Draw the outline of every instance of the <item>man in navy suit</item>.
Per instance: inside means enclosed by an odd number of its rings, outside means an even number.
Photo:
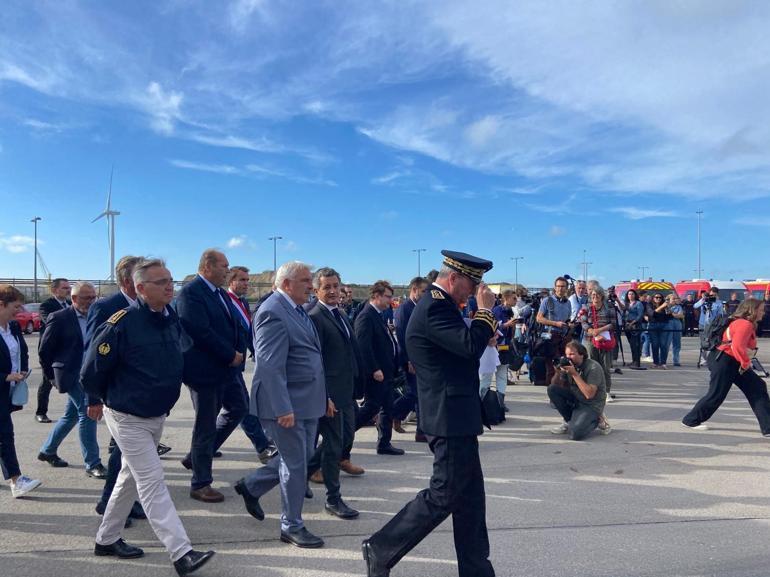
[[[376,281],[370,290],[370,299],[355,319],[355,331],[362,358],[362,372],[365,383],[365,401],[356,418],[356,429],[369,423],[373,417],[379,413],[378,424],[378,438],[377,453],[387,455],[404,455],[404,450],[392,447],[393,393],[393,381],[397,372],[397,359],[398,347],[382,314],[385,310],[389,309],[393,294],[392,286],[386,281]]]
[[[249,269],[244,266],[231,266],[227,280],[228,287],[227,294],[238,313],[237,317],[243,330],[243,336],[246,340],[247,347],[253,357],[254,351],[253,344],[252,317],[250,307],[246,298],[249,284]],[[277,452],[276,448],[270,442],[264,432],[258,417],[248,413],[240,423],[241,427],[254,446],[262,463],[266,464]],[[242,394],[248,405],[248,392],[242,375],[245,368],[245,358],[237,377],[241,384]],[[224,419],[224,415],[220,415],[219,419]],[[214,447],[216,451],[220,447]]]
[[[177,301],[177,311],[183,327],[192,340],[192,346],[185,352],[184,367],[184,382],[189,388],[196,413],[190,453],[182,460],[183,465],[193,471],[190,498],[210,503],[223,502],[224,494],[212,488],[212,460],[214,452],[240,423],[248,412],[247,400],[242,394],[242,385],[239,377],[244,359],[246,346],[237,312],[221,285],[225,284],[230,264],[224,254],[214,249],[207,249],[201,256],[197,276],[180,291]],[[219,413],[222,408],[226,409],[220,417]]]
[[[415,369],[409,358],[405,345],[406,339],[406,332],[410,317],[416,305],[426,288],[428,283],[424,277],[415,277],[409,283],[409,298],[395,310],[394,321],[399,348],[399,364],[406,376],[407,385],[405,395],[394,402],[394,429],[399,430],[400,422],[405,419],[409,412],[414,410],[418,417],[418,422],[415,437],[416,442],[428,442],[420,428],[419,421],[419,409],[417,399],[417,389]]]
[[[42,369],[49,381],[62,393],[67,393],[69,397],[64,415],[59,419],[41,448],[38,458],[54,467],[65,467],[69,464],[57,456],[57,448],[73,428],[78,424],[81,448],[88,476],[104,480],[108,474],[101,462],[96,434],[96,422],[88,417],[86,396],[79,377],[85,349],[84,345],[86,338],[86,320],[89,309],[96,298],[95,288],[91,283],[79,282],[72,287],[73,306],[50,314],[47,319],[47,326],[39,346],[39,352]]]
[[[42,343],[42,337],[44,333],[47,320],[49,315],[60,310],[67,308],[72,304],[69,298],[71,288],[67,278],[55,278],[51,284],[51,292],[52,296],[41,303],[39,310],[41,318],[40,338]],[[40,423],[52,423],[51,419],[47,415],[52,384],[44,374],[41,384],[38,389],[37,396],[37,407],[35,417],[36,421]]]

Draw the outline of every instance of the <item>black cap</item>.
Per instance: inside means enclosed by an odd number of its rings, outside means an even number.
[[[462,252],[443,250],[440,252],[444,257],[443,264],[449,268],[470,278],[477,283],[481,282],[483,274],[493,268],[492,261],[479,258]]]

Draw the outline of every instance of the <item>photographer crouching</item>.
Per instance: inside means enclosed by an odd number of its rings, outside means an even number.
[[[609,423],[602,417],[607,397],[604,369],[601,364],[589,357],[586,347],[576,341],[570,341],[565,348],[565,356],[559,359],[556,367],[557,371],[551,384],[547,390],[550,401],[565,421],[550,431],[554,434],[568,434],[571,440],[582,440],[599,426],[601,434],[609,434],[611,430]]]

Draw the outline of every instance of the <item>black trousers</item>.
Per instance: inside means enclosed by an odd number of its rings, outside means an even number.
[[[388,447],[391,443],[392,431],[394,393],[391,379],[378,382],[369,377],[365,386],[365,400],[356,417],[356,430],[369,423],[374,416],[379,413],[378,426],[378,448]]]
[[[37,395],[37,404],[36,415],[47,415],[49,408],[49,402],[52,385],[48,378],[44,375],[41,383],[38,388]]]
[[[637,329],[626,329],[625,333],[630,346],[633,366],[640,366],[641,358],[641,330]]]
[[[327,502],[335,504],[341,499],[340,480],[339,481],[340,471],[339,463],[346,447],[351,446],[355,431],[355,422],[356,414],[352,402],[345,406],[337,407],[337,413],[331,418],[324,416],[319,419],[318,433],[322,438],[322,442],[318,445],[314,454],[308,463],[308,477],[321,468],[327,493]]]
[[[10,385],[6,380],[0,383],[0,467],[4,479],[8,480],[21,474],[16,452],[15,447],[15,441],[13,424],[11,416]]]
[[[693,408],[682,420],[685,425],[696,426],[710,419],[723,402],[733,384],[737,385],[747,399],[756,417],[763,435],[770,435],[770,399],[768,395],[767,386],[763,379],[752,370],[748,370],[742,374],[739,373],[739,363],[729,355],[715,351],[711,351],[708,356],[707,365],[710,371],[709,389],[705,396],[699,400]]]
[[[428,489],[423,490],[369,540],[377,558],[382,559],[387,568],[391,568],[450,515],[452,515],[455,547],[458,563],[459,577],[494,577],[495,573],[489,558],[490,551],[485,516],[485,502],[484,481],[478,451],[478,440],[476,436],[461,437],[429,437],[429,446],[434,455],[433,472]]]
[[[416,375],[412,374],[406,371],[406,381],[405,394],[394,401],[394,418],[403,421],[408,415],[410,411],[414,410],[417,416],[417,421],[416,434],[422,434],[419,423],[419,406],[417,390]]]
[[[248,397],[240,372],[233,374],[231,379],[222,385],[190,387],[190,392],[196,415],[194,424],[190,451],[188,455],[192,463],[193,476],[191,482],[191,489],[198,489],[211,484],[213,480],[212,466],[213,454],[219,448],[248,413]],[[219,415],[221,408],[225,409],[223,413]]]
[[[581,440],[588,436],[593,430],[597,428],[599,421],[599,415],[593,408],[577,399],[573,393],[567,388],[563,386],[555,384],[550,384],[547,390],[549,398],[560,414],[569,425],[568,435],[571,439],[576,441]]]

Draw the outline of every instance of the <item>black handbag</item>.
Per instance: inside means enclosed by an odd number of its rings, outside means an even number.
[[[483,410],[487,418],[488,425],[497,425],[505,420],[504,411],[497,391],[490,388],[486,392],[482,400]]]

